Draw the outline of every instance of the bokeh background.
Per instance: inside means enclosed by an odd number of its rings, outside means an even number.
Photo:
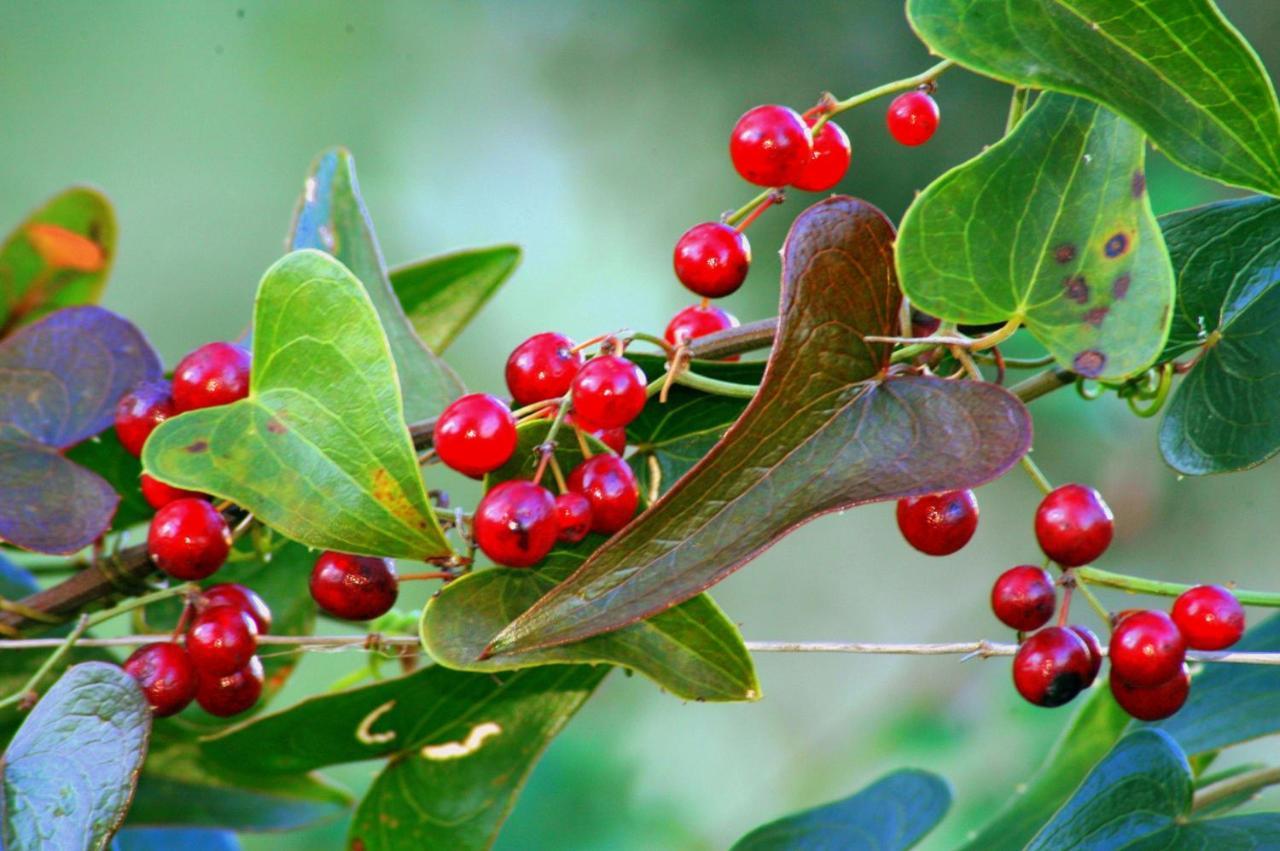
[[[260,274],[278,255],[305,169],[316,152],[336,142],[352,148],[386,255],[393,264],[456,248],[515,241],[526,253],[516,276],[448,353],[470,387],[498,392],[508,349],[531,333],[555,328],[580,338],[624,326],[658,331],[689,298],[670,273],[670,248],[684,228],[741,204],[756,191],[736,177],[725,154],[728,130],[740,112],[762,101],[808,107],[824,89],[843,97],[932,64],[905,24],[900,0],[777,2],[507,2],[114,3],[7,0],[0,9],[0,223],[5,229],[65,184],[87,182],[103,188],[117,204],[122,243],[104,304],[135,319],[171,363],[198,343],[242,333]],[[1008,662],[899,657],[759,656],[765,698],[753,705],[684,705],[641,678],[614,674],[542,759],[498,843],[504,849],[720,848],[764,820],[849,793],[884,772],[907,765],[938,770],[956,789],[955,807],[926,847],[951,848],[1036,768],[1070,710],[1040,711],[1020,702],[1008,682]],[[800,530],[717,588],[716,597],[750,639],[921,641],[1008,638],[986,608],[989,582],[1008,565],[1038,558],[1031,530],[1035,488],[1017,472],[981,490],[982,522],[975,541],[957,557],[933,561],[900,541],[889,505],[824,518]],[[1101,487],[1117,513],[1119,537],[1103,566],[1172,579],[1212,579],[1275,589],[1280,527],[1273,521],[1280,463],[1228,478],[1178,480],[1157,456],[1154,421],[1139,421],[1114,399],[1088,403],[1067,391],[1035,403],[1037,460],[1055,481],[1081,480]],[[958,70],[941,79],[942,129],[923,149],[898,148],[883,130],[883,100],[841,118],[855,145],[854,165],[839,190],[869,199],[895,218],[930,179],[1000,137],[1009,89]],[[793,216],[815,197],[797,194],[752,227],[756,263],[747,285],[725,305],[745,321],[776,313],[777,250]],[[1158,213],[1213,200],[1229,192],[1152,157],[1149,184]],[[1280,8],[1253,0],[1220,2],[1275,74],[1280,72]],[[354,656],[308,655],[282,701],[326,687],[360,663]],[[346,826],[335,824],[303,834],[247,839],[246,848],[338,848]],[[357,764],[332,773],[359,791],[375,767]],[[1230,756],[1234,761],[1280,754],[1265,742]]]

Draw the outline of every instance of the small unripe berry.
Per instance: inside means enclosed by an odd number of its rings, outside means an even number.
[[[992,609],[998,619],[1013,629],[1026,632],[1038,629],[1046,624],[1052,616],[1056,605],[1056,591],[1052,577],[1043,569],[1037,566],[1025,565],[1012,568],[1001,574],[994,583],[991,594]]]
[[[902,499],[897,502],[897,519],[900,530],[907,542],[920,552],[935,556],[949,555],[964,547],[972,537],[977,527],[979,511],[975,495],[971,490],[957,490]]]
[[[1102,555],[1110,545],[1113,535],[1113,515],[1097,490],[1080,484],[1068,484],[1057,488],[1045,496],[1037,509],[1035,517],[1035,533],[1039,544],[1045,554],[1064,567],[1073,567],[1088,564]]]

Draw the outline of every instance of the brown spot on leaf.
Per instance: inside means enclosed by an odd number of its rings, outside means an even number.
[[[287,432],[287,428],[277,417],[270,417],[267,423],[267,430],[274,434],[283,434]]]
[[[209,448],[208,441],[200,440],[192,443],[186,447],[186,452],[194,454],[204,452]]]
[[[1104,252],[1108,258],[1115,258],[1121,256],[1128,250],[1129,244],[1129,239],[1124,233],[1117,233],[1108,239],[1104,246]]]
[[[1106,362],[1106,355],[1096,350],[1087,350],[1078,354],[1073,361],[1073,370],[1084,377],[1093,378],[1101,374]]]
[[[366,846],[363,840],[358,837],[353,837],[350,846],[351,851],[366,851]]]
[[[1074,275],[1066,277],[1063,281],[1063,285],[1066,297],[1075,302],[1082,305],[1088,301],[1089,295],[1089,290],[1084,275]]]
[[[1083,321],[1090,326],[1097,328],[1101,326],[1109,310],[1107,306],[1101,306],[1090,309],[1083,316]]]
[[[1065,243],[1058,246],[1054,249],[1054,257],[1057,262],[1065,264],[1074,259],[1076,255],[1076,248],[1074,244],[1069,243]]]
[[[1128,273],[1122,273],[1113,280],[1112,293],[1114,299],[1119,300],[1123,299],[1127,294],[1131,281],[1131,275]]]
[[[1146,180],[1144,172],[1140,171],[1135,171],[1131,180],[1131,189],[1132,195],[1136,198],[1142,196],[1146,188]]]

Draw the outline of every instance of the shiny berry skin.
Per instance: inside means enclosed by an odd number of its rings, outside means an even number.
[[[1092,685],[1101,668],[1103,657],[1102,647],[1096,634],[1083,626],[1068,626],[1069,631],[1074,632],[1085,644],[1089,651],[1091,660],[1091,672],[1085,687]]]
[[[383,615],[393,607],[398,597],[398,578],[393,560],[386,558],[356,555],[327,551],[317,558],[311,574],[309,586],[311,595],[320,608],[328,614],[337,618],[356,621],[369,620]]]
[[[612,355],[601,355],[589,360],[575,378],[572,387],[573,408],[582,421],[590,422],[601,428],[625,427],[641,412],[647,399],[645,374],[637,365],[623,357]]]
[[[232,403],[249,395],[250,355],[244,348],[228,342],[213,342],[198,348],[182,359],[175,370],[172,385],[172,394],[176,410],[182,412]]]
[[[255,620],[246,612],[235,606],[223,605],[206,609],[195,617],[186,637],[186,648],[200,675],[225,676],[243,668],[256,651],[258,631]]]
[[[1165,682],[1176,674],[1185,657],[1186,646],[1184,638],[1172,619],[1162,611],[1147,610],[1134,613],[1116,624],[1111,636],[1109,653],[1114,677],[1118,677],[1131,686],[1152,687]]]
[[[732,162],[739,175],[751,183],[766,187],[781,187],[794,183],[803,173],[810,159],[813,147],[809,129],[801,116],[789,107],[774,105],[762,105],[751,109],[739,118],[731,133],[729,149]]]
[[[1067,484],[1057,488],[1045,496],[1037,509],[1035,517],[1035,534],[1042,551],[1054,561],[1065,567],[1086,565],[1100,557],[1110,545],[1113,535],[1113,515],[1099,493],[1092,488],[1078,484]]]
[[[260,659],[254,655],[245,667],[231,674],[222,676],[200,676],[196,694],[196,702],[209,714],[220,717],[228,717],[239,714],[251,708],[261,696],[264,680],[264,672]]]
[[[1187,590],[1176,599],[1172,608],[1171,616],[1185,640],[1188,647],[1199,650],[1220,650],[1232,646],[1241,638],[1245,629],[1245,612],[1237,598],[1227,589],[1218,585],[1200,585]]]
[[[1150,687],[1136,687],[1119,678],[1113,666],[1110,677],[1110,688],[1118,704],[1131,716],[1141,721],[1156,721],[1172,716],[1184,705],[1189,693],[1190,677],[1187,666],[1183,663],[1172,677],[1160,684]]]
[[[246,613],[253,619],[259,635],[269,633],[272,622],[272,614],[268,606],[261,596],[251,589],[238,583],[220,583],[204,589],[201,593],[196,606],[201,612],[219,606],[232,606]]]
[[[218,570],[225,562],[231,546],[230,528],[222,516],[206,499],[189,497],[174,501],[159,509],[152,519],[147,541],[150,558],[160,570],[176,578],[188,581],[204,579]]]
[[[481,392],[462,396],[447,406],[437,419],[433,434],[433,446],[440,459],[449,467],[468,476],[479,477],[500,467],[510,459],[516,448],[517,440],[515,419],[506,404],[492,395]]]
[[[143,497],[152,508],[157,510],[179,499],[190,498],[206,499],[205,495],[198,492],[172,487],[154,478],[144,472],[140,477],[139,484]]]
[[[1038,629],[1049,621],[1056,607],[1056,591],[1053,580],[1048,572],[1038,566],[1024,565],[1012,568],[1001,574],[994,583],[991,594],[992,609],[998,619],[1011,628],[1024,632]]]
[[[539,563],[554,546],[560,531],[555,499],[544,487],[527,480],[511,480],[494,486],[480,501],[474,514],[473,529],[477,545],[496,564],[512,567],[527,567]]]
[[[558,540],[565,543],[578,543],[590,532],[592,523],[591,503],[585,495],[572,490],[555,496],[555,505],[558,528]]]
[[[731,314],[716,306],[692,305],[681,310],[674,316],[665,329],[664,338],[673,345],[680,345],[707,335],[739,326],[739,321]],[[724,359],[729,362],[739,360],[737,355]]]
[[[617,455],[594,455],[580,464],[572,471],[568,479],[569,490],[584,494],[590,502],[592,531],[602,534],[612,534],[627,524],[635,514],[639,501],[639,488],[633,472],[628,464]]]
[[[833,188],[846,176],[851,160],[851,145],[847,134],[834,121],[827,121],[820,129],[813,141],[811,156],[798,178],[793,181],[793,186],[804,191],[823,192]]]
[[[1029,636],[1020,646],[1013,660],[1013,676],[1015,687],[1024,698],[1033,704],[1045,707],[1056,707],[1071,701],[1091,680],[1092,663],[1088,647],[1076,633],[1063,627],[1049,627]]]
[[[892,101],[886,116],[886,122],[890,133],[895,140],[904,146],[917,146],[929,140],[937,129],[940,115],[937,103],[928,93],[917,90],[900,95]]]
[[[134,651],[123,664],[123,669],[136,680],[145,698],[157,717],[167,717],[180,712],[194,699],[197,689],[198,677],[196,669],[186,650],[172,642],[146,644]]]
[[[603,443],[617,454],[621,454],[625,451],[627,440],[625,427],[603,428],[587,421],[580,417],[576,417],[573,412],[569,412],[565,419],[566,424],[572,425]]]
[[[977,527],[979,511],[976,498],[971,490],[958,490],[898,500],[897,519],[899,528],[906,541],[920,552],[935,556],[949,555],[963,548],[972,537]]]
[[[751,261],[751,248],[746,236],[731,226],[718,222],[706,222],[692,227],[682,235],[676,244],[673,258],[675,274],[684,286],[697,295],[709,298],[717,298],[729,295],[738,290],[748,274]]]
[[[547,332],[534,335],[516,347],[507,360],[505,371],[506,384],[517,406],[523,406],[560,397],[567,393],[574,377],[583,364],[583,354],[573,351],[575,344],[570,338],[558,333]]]
[[[121,398],[116,407],[114,425],[118,439],[127,452],[138,457],[148,436],[163,421],[176,414],[170,385],[162,380],[143,383]]]

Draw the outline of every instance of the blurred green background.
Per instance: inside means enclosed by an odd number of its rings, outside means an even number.
[[[931,60],[906,26],[899,0],[772,2],[271,3],[7,2],[0,11],[0,222],[7,228],[48,195],[75,181],[99,185],[117,204],[122,242],[105,303],[145,329],[170,363],[201,341],[235,337],[245,328],[259,274],[278,256],[305,168],[319,150],[337,142],[351,147],[388,260],[394,264],[450,249],[511,241],[524,246],[524,262],[504,292],[448,352],[472,388],[501,391],[501,366],[509,349],[530,333],[555,328],[580,338],[624,326],[658,331],[689,298],[670,273],[670,248],[683,229],[742,203],[755,192],[735,176],[726,156],[727,130],[742,111],[764,101],[807,107],[827,88],[841,97],[926,68]],[[956,787],[956,805],[927,847],[951,848],[1035,769],[1070,710],[1038,711],[1016,699],[1004,661],[807,655],[757,658],[766,697],[756,705],[684,705],[641,679],[614,674],[542,760],[498,843],[504,849],[720,848],[763,820],[849,793],[887,770],[911,764],[943,773]],[[1017,471],[980,492],[983,520],[974,544],[950,560],[930,560],[901,543],[887,504],[824,518],[797,532],[719,587],[715,594],[749,639],[920,641],[1008,638],[986,608],[990,579],[1013,563],[1038,559],[1030,522],[1036,491]],[[1152,421],[1137,420],[1113,399],[1089,404],[1066,392],[1035,404],[1037,459],[1053,479],[1089,481],[1104,490],[1118,517],[1119,540],[1102,566],[1171,579],[1207,579],[1274,588],[1280,531],[1273,519],[1280,464],[1227,478],[1179,481],[1158,459]],[[898,218],[916,190],[1000,136],[1009,89],[956,70],[940,87],[942,129],[923,149],[901,149],[886,137],[882,101],[840,119],[853,139],[855,163],[839,190],[867,198]],[[792,217],[815,196],[797,194],[752,227],[756,263],[747,285],[725,305],[745,321],[776,312],[777,249]],[[1275,72],[1280,72],[1280,6],[1248,0],[1220,3]],[[1227,193],[1154,157],[1148,173],[1158,212],[1201,203]],[[356,655],[311,654],[282,700],[320,689],[360,664]],[[344,824],[309,833],[251,839],[247,848],[338,848]],[[372,765],[333,772],[356,789],[368,782]],[[1263,742],[1231,758],[1280,757],[1280,748]]]

